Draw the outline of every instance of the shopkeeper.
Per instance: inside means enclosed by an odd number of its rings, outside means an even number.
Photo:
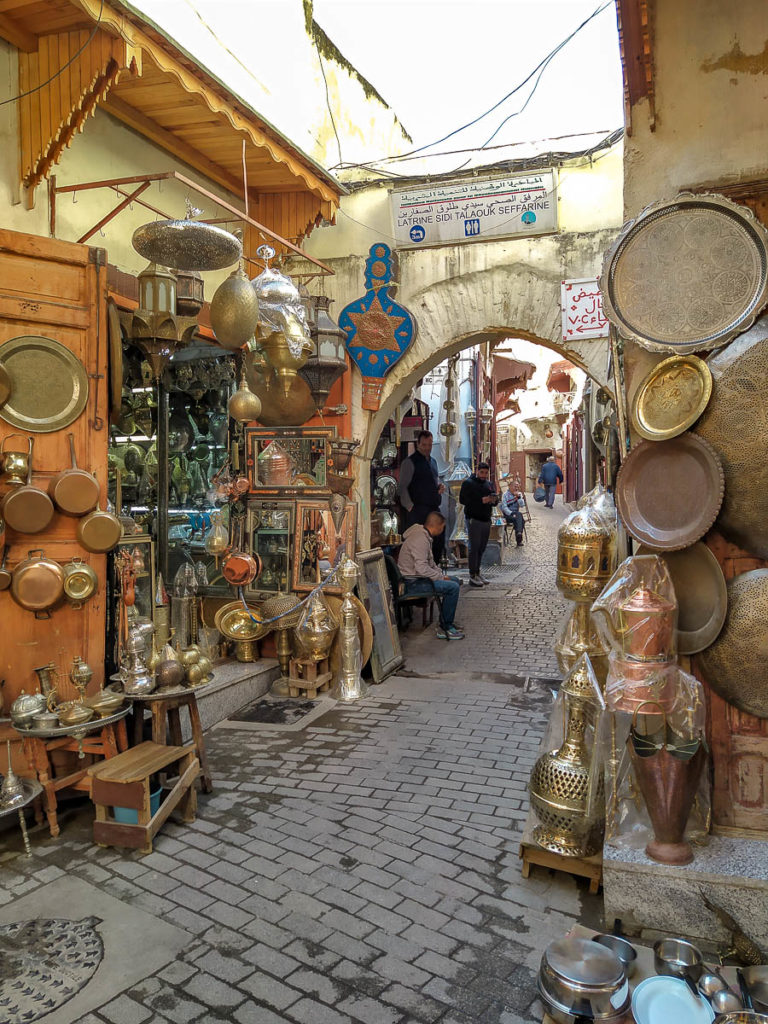
[[[422,429],[417,436],[416,449],[401,465],[399,474],[398,495],[406,517],[403,531],[415,524],[424,524],[429,513],[440,510],[441,497],[445,490],[444,484],[440,483],[436,462],[431,456],[433,437],[431,432]],[[433,556],[436,564],[440,565],[444,547],[444,532],[433,539]]]

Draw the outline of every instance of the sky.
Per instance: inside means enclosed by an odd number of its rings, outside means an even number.
[[[345,56],[374,85],[395,112],[418,146],[430,144],[483,113],[519,84],[549,52],[602,4],[600,0],[314,0],[314,17]],[[547,67],[526,110],[503,126],[490,145],[535,140],[588,131],[612,130],[623,125],[622,85],[615,6],[613,2],[574,37]],[[504,119],[524,105],[535,79],[473,127],[436,146],[435,151],[483,146]]]

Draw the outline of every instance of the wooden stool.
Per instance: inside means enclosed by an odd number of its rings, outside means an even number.
[[[30,768],[43,788],[43,800],[51,836],[56,838],[60,832],[57,815],[59,791],[66,789],[91,793],[91,780],[87,766],[71,771],[64,775],[56,776],[51,754],[56,751],[76,752],[80,754],[100,756],[107,760],[115,758],[122,751],[126,751],[128,747],[125,722],[122,718],[118,721],[103,726],[96,719],[84,725],[90,731],[85,737],[79,740],[70,736],[55,738],[44,738],[26,735],[23,731],[18,731],[22,738],[24,754]]]
[[[288,684],[289,696],[294,697],[304,696],[309,699],[314,699],[318,693],[330,689],[332,676],[329,659],[325,658],[318,662],[311,659],[291,658],[290,662]]]
[[[185,707],[189,715],[191,735],[201,767],[201,790],[209,794],[213,789],[195,691],[191,690],[177,690],[166,694],[160,691],[135,697],[125,695],[134,704],[134,745],[141,744],[143,737],[144,707],[150,708],[152,719],[152,741],[157,744],[166,745],[168,733],[172,744],[179,746],[183,743],[180,716],[180,709]]]
[[[93,782],[91,796],[95,805],[94,842],[104,846],[116,846],[140,849],[144,853],[151,853],[153,837],[178,805],[184,821],[194,821],[196,810],[196,792],[194,784],[200,773],[200,765],[193,745],[181,746],[167,746],[148,741],[88,770]],[[156,813],[152,816],[150,808],[150,776],[163,770],[174,764],[178,764],[178,778],[174,786],[170,788]],[[128,808],[138,811],[138,824],[127,824],[115,821],[108,810],[114,807]]]

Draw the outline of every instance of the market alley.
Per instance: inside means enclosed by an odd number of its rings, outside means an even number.
[[[559,498],[554,513],[534,507],[527,543],[496,571],[489,587],[462,594],[460,612],[467,640],[448,644],[436,640],[433,629],[406,636],[407,667],[358,703],[331,709],[301,730],[216,728],[207,735],[216,785],[214,794],[200,797],[197,820],[190,826],[166,825],[148,857],[93,845],[91,804],[68,805],[60,839],[52,840],[43,827],[32,831],[33,856],[25,860],[15,834],[7,834],[0,925],[13,907],[29,906],[28,918],[56,916],[55,909],[89,896],[103,934],[123,926],[127,957],[116,963],[104,960],[96,977],[59,1013],[57,1024],[197,1022],[375,1024],[541,1021],[534,979],[542,949],[578,920],[597,923],[598,903],[569,877],[537,870],[523,882],[518,857],[518,838],[527,809],[526,783],[547,719],[556,667],[549,652],[562,606],[554,584],[555,535],[563,513]],[[130,969],[135,940],[155,965],[140,978]]]

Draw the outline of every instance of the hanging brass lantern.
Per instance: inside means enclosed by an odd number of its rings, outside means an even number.
[[[236,350],[240,348],[253,337],[259,318],[259,305],[255,291],[244,271],[239,266],[216,290],[210,305],[210,320],[217,342],[226,349]]]
[[[329,312],[329,307],[332,300],[322,295],[306,295],[305,302],[309,308],[310,337],[313,345],[313,350],[304,366],[299,370],[299,374],[307,383],[318,408],[322,409],[335,382],[346,372],[347,366],[346,352],[344,344],[345,334],[332,319]]]
[[[191,341],[197,329],[196,317],[180,316],[176,314],[177,297],[175,273],[165,267],[151,263],[138,275],[139,295],[139,306],[133,312],[120,312],[121,323],[132,342],[141,348],[149,363],[155,379],[159,380],[172,355],[180,348]]]
[[[228,412],[230,417],[241,423],[246,423],[257,420],[262,410],[261,400],[250,390],[244,369],[238,387],[230,398],[228,404]]]
[[[529,782],[531,806],[540,823],[533,831],[534,840],[543,848],[562,856],[583,857],[594,855],[601,849],[605,825],[604,814],[605,792],[602,770],[595,747],[595,739],[600,710],[596,695],[597,684],[588,656],[583,655],[562,684],[561,691],[565,721],[565,738],[558,749],[541,755],[534,765]]]
[[[558,542],[557,585],[566,598],[573,601],[594,601],[600,594],[605,584],[614,572],[616,559],[616,529],[590,505],[569,514],[558,530]]]

